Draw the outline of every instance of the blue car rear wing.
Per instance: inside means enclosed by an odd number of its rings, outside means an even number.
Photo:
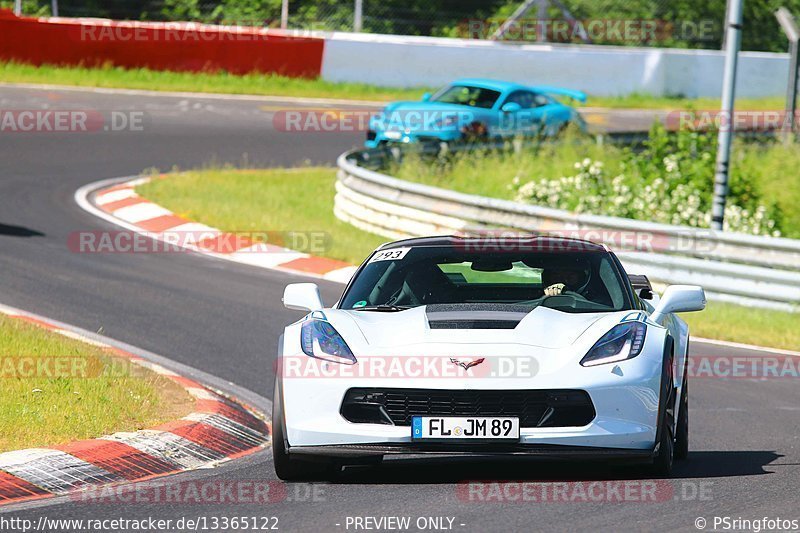
[[[581,91],[562,88],[547,86],[533,86],[532,89],[539,92],[552,95],[564,96],[585,103],[587,99],[587,95]]]

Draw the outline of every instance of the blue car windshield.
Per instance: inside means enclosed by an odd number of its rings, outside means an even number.
[[[500,92],[479,87],[459,85],[452,85],[440,91],[431,98],[431,101],[475,107],[488,109],[492,107],[500,96]]]

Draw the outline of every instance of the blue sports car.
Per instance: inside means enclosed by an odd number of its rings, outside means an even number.
[[[526,86],[514,83],[485,79],[460,79],[431,95],[427,92],[420,102],[396,102],[388,104],[381,112],[371,117],[365,145],[371,148],[390,143],[450,143],[458,141],[487,141],[517,136],[554,135],[573,121],[583,129],[584,123],[577,110],[556,100],[553,96],[564,96],[582,102],[587,101],[584,92],[559,88],[539,86]]]

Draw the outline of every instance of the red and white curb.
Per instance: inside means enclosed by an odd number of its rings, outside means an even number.
[[[167,209],[143,198],[136,193],[135,187],[149,181],[148,177],[139,177],[125,182],[109,185],[107,181],[86,185],[75,193],[75,200],[83,209],[114,224],[156,240],[207,255],[249,265],[320,278],[346,284],[357,267],[341,261],[311,255],[268,243],[255,243],[244,238],[180,217]]]
[[[48,448],[36,448],[0,453],[0,505],[61,495],[103,484],[139,481],[192,469],[213,467],[222,462],[258,451],[270,443],[270,425],[257,411],[193,380],[179,375],[157,364],[108,344],[81,335],[26,312],[0,305],[0,314],[28,322],[62,335],[101,347],[111,355],[128,359],[133,364],[139,365],[178,383],[194,398],[194,411],[183,418],[148,429],[131,432],[122,432]]]

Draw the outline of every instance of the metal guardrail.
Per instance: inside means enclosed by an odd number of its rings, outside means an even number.
[[[573,214],[562,210],[461,193],[398,179],[372,169],[382,168],[388,154],[386,150],[356,150],[339,156],[334,212],[338,218],[364,230],[394,239],[426,235],[459,234],[504,230],[577,236],[606,244],[616,252],[629,272],[648,275],[653,282],[661,284],[689,283],[702,285],[711,299],[724,300],[746,305],[800,311],[800,240],[755,236],[603,216]]]

